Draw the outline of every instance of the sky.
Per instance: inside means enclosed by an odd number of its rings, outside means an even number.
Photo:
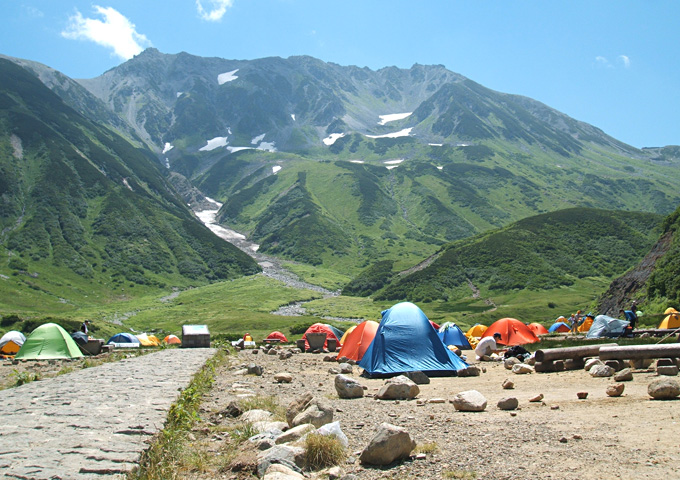
[[[680,144],[680,24],[680,2],[673,0],[633,1],[619,0],[197,0],[0,0],[3,21],[0,30],[0,54],[41,62],[73,78],[94,78],[151,46],[167,54],[186,52],[198,56],[245,60],[276,56],[308,55],[327,62],[377,69],[392,66],[409,69],[413,64],[439,64],[493,90],[531,97],[576,119],[594,125],[619,140],[639,148]]]

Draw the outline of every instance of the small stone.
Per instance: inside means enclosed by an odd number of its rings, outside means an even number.
[[[530,400],[528,401],[531,402],[540,402],[543,400],[544,396],[542,393],[528,399]]]
[[[514,382],[506,378],[502,384],[502,388],[505,389],[513,389],[515,385],[514,386]]]
[[[560,443],[567,443],[568,441],[569,440],[565,437],[561,437],[559,440]]]
[[[274,375],[274,380],[278,383],[291,383],[293,378],[291,373],[283,372]]]
[[[551,405],[550,409],[553,410],[558,410],[560,409],[559,405]]]
[[[516,410],[519,404],[518,399],[514,397],[505,397],[507,398],[503,398],[498,401],[497,406],[500,410]]]
[[[614,368],[607,365],[599,364],[600,365],[595,365],[589,370],[589,374],[593,377],[609,377],[613,376],[615,372]]]
[[[518,363],[520,364],[515,364],[512,368],[512,372],[515,374],[529,374],[534,372],[534,368],[526,364]]]
[[[486,398],[479,392],[475,390],[471,390],[462,392],[455,395],[452,401],[455,409],[459,411],[480,412],[486,408],[487,404]]]
[[[576,440],[581,440],[582,438],[582,436],[578,434],[575,434],[571,437]]]
[[[677,376],[679,371],[678,367],[675,365],[671,365],[669,366],[657,366],[656,369],[657,374],[661,376]]]
[[[622,383],[616,383],[618,384],[609,385],[606,390],[606,394],[611,397],[617,397],[621,396],[624,390],[625,385]]]
[[[508,370],[512,370],[513,366],[522,363],[518,358],[514,357],[511,357],[504,360],[504,367]]]
[[[577,398],[580,399],[586,399],[588,395],[588,392],[583,391],[581,392],[577,392]]]
[[[660,378],[651,382],[648,386],[648,393],[652,398],[661,400],[674,399],[680,395],[680,385],[676,380],[668,378]]]
[[[614,380],[617,382],[632,381],[633,379],[633,373],[631,369],[629,368],[625,368],[620,371],[614,376]]]

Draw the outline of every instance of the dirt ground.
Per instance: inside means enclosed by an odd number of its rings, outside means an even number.
[[[360,378],[361,369],[355,365],[353,376],[367,387],[365,398],[348,400],[338,399],[329,369],[336,364],[324,361],[324,354],[297,354],[286,360],[245,349],[232,359],[231,365],[220,372],[205,410],[215,412],[222,410],[246,388],[259,395],[275,396],[281,406],[286,406],[297,396],[308,391],[331,402],[335,409],[335,418],[349,439],[350,459],[342,467],[344,474],[353,474],[362,479],[452,478],[469,479],[678,479],[680,452],[680,401],[654,401],[647,395],[647,385],[658,376],[651,370],[634,370],[634,380],[625,383],[625,391],[620,398],[606,396],[606,387],[615,382],[610,378],[593,378],[584,370],[518,375],[504,368],[503,363],[479,363],[487,370],[478,377],[432,378],[429,385],[420,385],[420,393],[416,399],[407,401],[381,401],[373,398],[385,380]],[[379,424],[384,422],[404,427],[420,446],[426,446],[425,458],[412,458],[386,468],[365,467],[358,462],[358,453],[366,446]],[[458,412],[449,401],[457,392],[476,389],[486,397],[488,404],[484,413]],[[519,399],[519,409],[512,412],[497,409],[497,401],[510,395]],[[262,376],[234,374],[237,367],[253,363],[265,368]],[[289,385],[274,382],[274,375],[282,372],[292,373],[294,379]],[[506,378],[516,383],[513,390],[503,389],[501,385]],[[202,478],[237,478],[232,472]],[[533,403],[528,400],[539,394],[544,394],[543,402]],[[584,401],[577,398],[577,392],[589,392]],[[427,403],[433,399],[445,399],[446,403]],[[468,358],[474,358],[473,352],[467,351]]]

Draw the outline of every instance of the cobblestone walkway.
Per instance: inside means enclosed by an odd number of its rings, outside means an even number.
[[[94,479],[119,478],[136,464],[149,439],[162,428],[170,406],[178,396],[178,390],[186,387],[193,376],[216,351],[212,349],[168,349],[162,351],[78,371],[46,380],[34,382],[0,392],[0,478],[25,479]]]

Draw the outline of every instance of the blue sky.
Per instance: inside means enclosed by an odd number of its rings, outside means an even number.
[[[595,125],[616,138],[637,147],[680,145],[680,51],[680,1],[549,0],[222,0],[2,0],[1,54],[39,61],[74,78],[90,78],[100,75],[150,45],[165,53],[187,52],[195,55],[236,59],[252,59],[273,56],[309,55],[328,62],[378,69],[387,66],[410,67],[414,64],[440,64],[494,90],[529,96],[573,117]]]

